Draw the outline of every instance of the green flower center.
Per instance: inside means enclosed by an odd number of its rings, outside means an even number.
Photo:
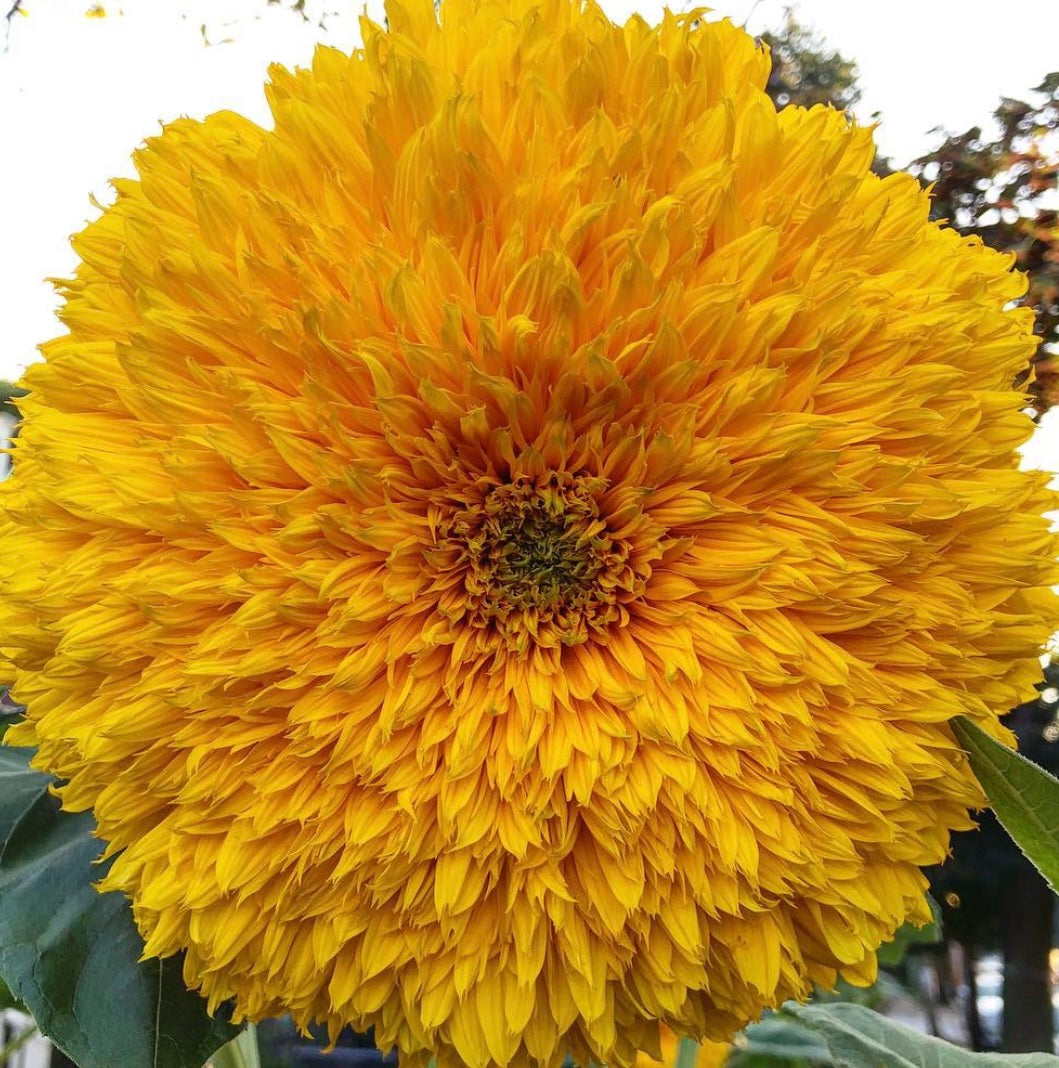
[[[630,545],[611,534],[598,502],[606,489],[606,479],[560,471],[533,477],[524,476],[486,486],[473,502],[464,500],[441,527],[436,548],[427,558],[435,570],[450,574],[459,571],[464,595],[459,615],[464,625],[494,632],[507,647],[524,653],[531,645],[546,647],[583,642],[615,622],[629,618],[623,602],[642,589],[643,582],[630,565]]]
[[[549,611],[582,603],[592,597],[600,571],[604,568],[610,541],[592,496],[584,493],[555,493],[546,486],[542,492],[524,482],[497,487],[488,497],[483,508],[483,518],[473,550],[479,582],[512,608]]]

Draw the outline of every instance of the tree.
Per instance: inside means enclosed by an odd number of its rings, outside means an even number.
[[[809,107],[819,104],[827,104],[844,111],[850,111],[860,99],[860,90],[857,84],[858,72],[856,64],[828,46],[815,32],[797,19],[791,9],[786,8],[784,24],[777,31],[767,31],[759,37],[770,49],[773,63],[766,91],[780,108],[791,104]]]
[[[830,47],[814,30],[797,19],[791,9],[786,8],[782,26],[775,30],[762,33],[758,39],[770,49],[773,66],[765,90],[779,108],[791,105],[807,107],[826,105],[850,114],[860,99],[859,73],[856,63]],[[877,154],[872,168],[877,174],[886,175],[892,170],[886,157]]]
[[[986,245],[1015,255],[1017,266],[1028,274],[1030,286],[1023,303],[1035,310],[1039,348],[1017,384],[1026,386],[1038,415],[1059,402],[1059,213],[1056,206],[1056,187],[1059,176],[1059,71],[1050,74],[1032,91],[1032,101],[1004,98],[994,113],[997,132],[990,137],[977,125],[961,134],[947,134],[938,148],[914,161],[909,169],[931,188],[934,214],[965,234],[978,236]]]

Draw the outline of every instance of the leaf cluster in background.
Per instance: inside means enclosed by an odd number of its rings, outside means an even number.
[[[934,218],[947,221],[962,233],[977,236],[988,246],[1012,254],[1030,281],[1025,303],[1034,310],[1041,345],[1015,385],[1025,388],[1038,415],[1059,402],[1059,212],[1055,206],[1059,188],[1059,71],[1048,75],[1032,92],[1030,100],[1004,98],[994,113],[996,132],[989,136],[976,126],[961,134],[947,134],[938,148],[910,163],[909,170],[932,189]],[[783,26],[759,37],[769,48],[774,62],[766,90],[778,107],[826,105],[848,112],[860,101],[857,64],[835,50],[787,9]],[[890,172],[889,161],[879,156],[873,167],[881,176]]]
[[[308,0],[267,0],[267,5],[271,7],[284,7],[293,13],[299,16],[306,22],[314,22],[322,30],[327,30],[328,26],[327,21],[330,17],[341,14],[341,9],[336,9],[332,4],[323,9],[319,4],[313,3]]]
[[[0,380],[0,411],[16,420],[20,417],[15,402],[18,398],[25,396],[27,391],[5,380]]]
[[[783,25],[779,30],[762,33],[759,39],[771,49],[772,67],[766,91],[778,107],[793,105],[809,107],[819,104],[827,104],[844,111],[850,111],[859,101],[861,93],[857,84],[858,72],[856,64],[831,48],[809,28],[800,22],[788,7]]]
[[[912,162],[910,171],[932,187],[933,213],[965,234],[978,236],[988,246],[1014,255],[1019,268],[1027,273],[1030,287],[1024,302],[1034,310],[1041,344],[1018,384],[1027,388],[1038,414],[1059,402],[1059,212],[1056,208],[1059,176],[1059,72],[1051,73],[1035,88],[1029,101],[1004,98],[994,113],[995,132],[991,134],[976,126],[960,134],[948,134],[938,148]]]

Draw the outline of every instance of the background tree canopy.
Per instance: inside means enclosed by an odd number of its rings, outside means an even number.
[[[773,64],[766,90],[778,106],[797,105],[808,107],[818,104],[827,104],[849,112],[859,101],[861,92],[857,83],[858,73],[856,64],[836,51],[828,48],[825,41],[797,18],[792,9],[787,9],[784,24],[775,30],[763,33],[760,38],[770,48]]]
[[[1030,281],[1025,303],[1035,311],[1041,346],[1017,383],[1025,388],[1038,416],[1059,401],[1059,210],[1059,71],[1048,74],[1025,100],[1004,98],[994,112],[995,133],[983,124],[959,134],[945,133],[937,149],[911,162],[908,169],[932,191],[934,217],[1000,251],[1011,253]],[[860,100],[857,63],[833,49],[788,8],[783,26],[760,36],[772,53],[773,67],[766,90],[778,106],[825,104],[849,112]],[[890,173],[890,162],[879,156],[874,167],[879,174]]]
[[[966,234],[977,235],[986,245],[1014,255],[1019,268],[1027,273],[1030,285],[1024,302],[1034,309],[1041,346],[1022,379],[1039,414],[1059,401],[1059,189],[1059,71],[1048,74],[1025,100],[1004,98],[993,113],[997,132],[991,134],[976,126],[960,134],[947,134],[938,148],[914,161],[909,169],[932,188],[933,214]]]

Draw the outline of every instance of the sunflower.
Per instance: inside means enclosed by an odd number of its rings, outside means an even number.
[[[1025,287],[1005,257],[928,220],[928,197],[910,176],[872,174],[873,136],[827,108],[776,110],[764,92],[769,57],[739,28],[692,13],[615,25],[591,1],[391,0],[385,29],[365,19],[360,51],[317,50],[310,70],[271,72],[272,130],[230,113],[173,123],[135,155],[139,178],[115,183],[116,201],[73,240],[82,264],[64,287],[67,329],[29,372],[13,475],[0,491],[3,651],[28,718],[7,737],[36,748],[69,810],[92,809],[113,864],[103,888],[128,894],[150,957],[184,953],[187,983],[251,1020],[289,1010],[300,1024],[367,1027],[414,1066],[556,1066],[566,1054],[623,1068],[658,1050],[659,1028],[721,1042],[763,1009],[837,980],[871,981],[877,948],[904,920],[927,920],[922,874],[983,799],[947,723],[961,711],[1006,738],[997,717],[1035,682],[1056,577],[1043,476],[1018,472],[1016,449],[1033,427],[1010,383],[1033,351],[1030,312],[1009,308]]]

